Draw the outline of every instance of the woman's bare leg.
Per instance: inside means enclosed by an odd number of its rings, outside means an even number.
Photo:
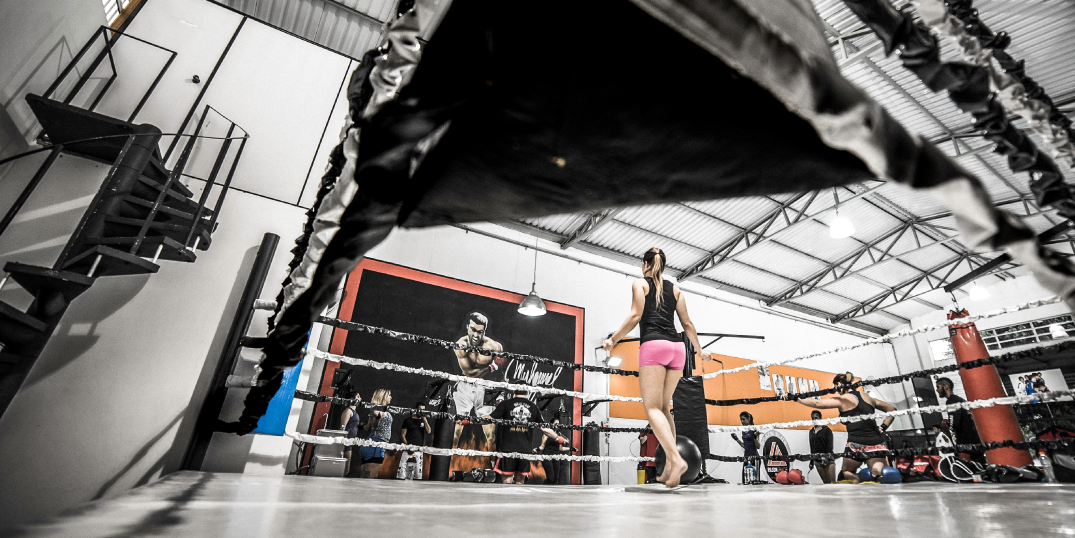
[[[856,472],[861,464],[861,462],[845,456],[843,459],[841,472],[838,478],[840,480],[848,479],[856,483],[860,482],[856,473]],[[845,478],[844,473],[849,473],[851,477]]]
[[[829,484],[835,481],[834,477],[835,471],[835,464],[831,464],[826,466],[818,465],[817,468],[824,484]]]
[[[880,477],[882,473],[884,466],[887,465],[887,460],[884,458],[873,458],[868,460],[867,465],[870,469],[872,474],[876,477]]]
[[[677,438],[675,423],[670,411],[669,404],[672,400],[673,395],[682,376],[682,371],[677,369],[666,369],[666,375],[664,385],[664,394],[663,399],[664,405],[663,410],[671,428],[673,438]]]
[[[668,487],[674,487],[678,485],[680,476],[686,469],[686,463],[678,452],[673,427],[669,417],[665,395],[666,378],[669,372],[664,366],[654,365],[640,366],[639,376],[640,380],[640,392],[650,425],[660,444],[665,449],[666,459],[664,473],[657,479]]]
[[[382,463],[370,463],[368,464],[364,464],[361,466],[360,475],[363,478],[379,478]]]

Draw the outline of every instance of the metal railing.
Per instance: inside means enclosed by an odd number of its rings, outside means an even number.
[[[231,184],[249,135],[243,128],[222,114],[210,105],[204,105],[202,116],[192,135],[179,135],[190,136],[158,197],[129,252],[135,255],[142,244],[155,217],[168,194],[169,189],[183,175],[197,140],[202,139],[217,139],[217,137],[202,136],[201,133],[211,112],[228,122],[228,130],[226,136],[221,138],[222,142],[211,171],[205,182],[186,237],[182,246],[193,251],[200,245],[201,237],[197,230],[203,226],[211,234],[216,225],[219,213]],[[208,222],[202,221],[211,192],[217,185],[217,180],[222,169],[234,140],[240,140],[240,144],[231,161],[226,178],[222,184]],[[236,130],[242,131],[242,136],[238,137],[234,136]],[[161,249],[159,245],[157,255]]]
[[[180,156],[152,202],[128,253],[137,256],[163,206],[167,206],[167,199],[184,173],[197,142],[205,140],[222,140],[221,147],[215,157],[211,171],[193,210],[185,209],[180,212],[191,215],[182,248],[192,252],[197,250],[202,240],[200,229],[212,234],[249,136],[245,130],[210,105],[205,105],[200,119],[193,133],[163,133],[158,136],[172,136],[176,142],[183,138],[188,138]],[[57,100],[54,96],[79,63],[87,56],[98,39],[104,39],[104,47],[63,98],[63,104],[71,105],[107,56],[113,74],[88,105],[91,112],[101,101],[118,76],[112,50],[120,37],[126,37],[170,53],[169,57],[126,121],[131,123],[144,106],[177,55],[175,51],[102,26],[87,42],[64,69],[42,97]],[[44,143],[42,147],[0,160],[0,166],[42,152],[50,153],[0,220],[0,236],[4,233],[31,196],[61,153],[77,148],[80,144],[112,138],[123,138],[123,145],[105,182],[109,181],[136,137],[149,135],[133,133],[129,134],[115,134],[68,141],[55,145]],[[211,115],[223,118],[227,123],[227,134],[222,137],[201,134]],[[57,263],[61,264],[79,242],[69,242]],[[152,259],[156,264],[166,242],[162,239]],[[213,191],[220,187],[211,211],[208,206]],[[221,172],[226,166],[227,174],[223,182],[218,182]],[[92,276],[100,257],[99,256],[89,271]],[[238,148],[231,152],[234,140],[240,140]],[[160,163],[162,170],[168,160],[166,155]],[[74,235],[81,233],[84,222],[75,230]],[[212,215],[205,219],[207,212]],[[237,131],[243,135],[235,136]]]
[[[145,40],[107,27],[102,25],[86,43],[43,95],[43,97],[53,99],[52,95],[56,92],[78,64],[89,52],[98,38],[103,39],[104,47],[96,56],[90,66],[74,85],[62,102],[69,105],[82,90],[107,56],[112,73],[98,94],[86,109],[94,111],[108,91],[118,76],[113,49],[121,37],[127,38],[153,47],[169,53],[169,57],[147,90],[143,95],[126,121],[133,122],[152,94],[177,56],[177,52]]]

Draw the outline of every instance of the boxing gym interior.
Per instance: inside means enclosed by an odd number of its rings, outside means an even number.
[[[1075,191],[1075,4],[1068,0],[617,0],[518,2],[479,0],[54,0],[3,2],[0,26],[0,536],[293,536],[300,533],[383,536],[635,536],[695,532],[726,536],[1018,536],[1075,534]]]

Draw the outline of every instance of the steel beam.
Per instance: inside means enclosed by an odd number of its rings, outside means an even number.
[[[924,272],[901,283],[891,287],[854,307],[829,319],[834,323],[850,318],[863,316],[882,308],[882,304],[890,298],[895,298],[894,304],[898,303],[910,298],[910,295],[921,282],[934,273],[938,272],[947,267],[954,265],[953,270],[970,256],[968,252],[956,258],[948,260],[932,267]],[[898,295],[906,289],[902,297]],[[938,288],[931,287],[931,291]]]
[[[599,229],[613,220],[615,216],[623,210],[623,208],[612,208],[601,211],[591,213],[583,223],[563,239],[560,243],[560,248],[565,249],[569,248],[586,239]]]
[[[771,240],[778,235],[800,226],[834,210],[833,206],[810,215],[806,215],[809,205],[799,209],[796,218],[787,225],[768,236],[763,235],[788,208],[793,204],[804,197],[807,193],[802,193],[785,202],[781,203],[749,226],[741,233],[712,250],[704,257],[688,267],[683,276],[684,280],[694,278],[703,272],[713,269],[728,260],[734,259],[750,248]],[[876,184],[865,188],[863,192],[856,193],[841,202],[845,204],[853,200],[864,196],[883,186],[885,182],[880,181]],[[741,244],[746,247],[736,250]],[[810,197],[811,203],[815,197]]]

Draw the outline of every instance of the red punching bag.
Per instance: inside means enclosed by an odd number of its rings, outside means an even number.
[[[1014,412],[1010,406],[997,406],[981,408],[971,410],[977,429],[983,443],[1010,439],[1019,442],[1024,441],[1023,434]],[[978,400],[1006,396],[999,374],[993,364],[970,369],[963,367],[959,372],[968,400]],[[974,323],[949,326],[949,331],[952,347],[958,364],[989,357],[988,351]],[[989,463],[1019,467],[1033,463],[1027,451],[1009,447],[987,451],[986,455]],[[969,315],[966,309],[958,311],[949,311],[948,320],[963,318]]]

